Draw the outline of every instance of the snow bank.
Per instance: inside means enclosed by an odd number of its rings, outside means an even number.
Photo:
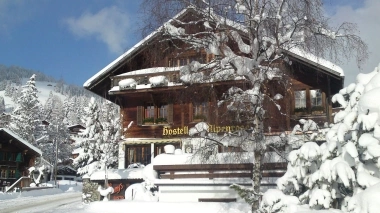
[[[86,207],[86,212],[99,213],[105,213],[103,212],[112,213],[125,212],[126,210],[129,212],[154,212],[177,213],[179,212],[184,213],[204,212],[211,213],[243,213],[250,212],[250,206],[245,203],[206,203],[202,202],[194,203],[185,202],[177,203],[153,202],[134,202],[122,200],[121,201],[109,202],[94,202]]]
[[[379,200],[380,196],[380,183],[377,184],[352,197],[353,198],[349,200],[347,209],[349,212],[362,213],[378,213],[380,210],[380,204]]]
[[[60,180],[62,181],[58,181],[58,188],[39,189],[28,191],[18,192],[6,193],[0,192],[0,200],[6,200],[24,197],[34,197],[38,196],[51,195],[58,194],[66,192],[81,192],[82,190],[82,184],[83,183],[79,182],[64,180]]]

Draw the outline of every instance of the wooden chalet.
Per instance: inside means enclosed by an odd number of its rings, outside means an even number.
[[[188,84],[180,80],[180,69],[195,60],[205,65],[212,60],[214,56],[202,50],[198,52],[192,51],[178,52],[169,41],[163,41],[161,32],[157,30],[145,38],[97,73],[83,84],[86,89],[113,102],[121,107],[123,129],[130,128],[123,133],[126,139],[121,142],[119,152],[119,169],[125,168],[134,163],[150,164],[154,157],[164,152],[164,146],[171,144],[187,153],[195,152],[197,146],[189,135],[189,130],[201,121],[208,123],[209,127],[208,132],[216,133],[222,135],[227,132],[245,128],[241,123],[236,123],[232,115],[227,113],[226,105],[218,107],[217,102],[230,87],[234,86],[245,89],[250,88],[250,82],[243,80],[229,79],[199,84]],[[328,61],[300,51],[284,51],[291,63],[281,61],[276,66],[290,77],[284,80],[288,84],[280,84],[276,81],[268,81],[266,93],[270,98],[280,93],[283,97],[278,103],[281,107],[281,111],[270,101],[265,101],[266,116],[264,121],[266,134],[276,136],[283,132],[291,131],[301,118],[306,119],[312,119],[321,125],[332,120],[332,108],[331,97],[343,87],[344,77],[342,69]],[[159,166],[154,168],[161,174],[165,174],[161,178],[173,179],[190,178],[194,176],[174,175],[183,172],[183,167],[189,171],[211,171],[202,166],[177,166]],[[267,177],[272,176],[277,177],[283,175],[269,170],[278,170],[278,164],[284,169],[285,163],[268,165]],[[229,152],[238,151],[238,147],[218,147],[218,152]],[[192,15],[192,10],[188,9],[176,17],[185,19]],[[214,174],[203,174],[202,178],[219,178]],[[217,167],[211,166],[220,169],[230,168],[227,164]],[[251,177],[251,172],[247,168],[247,173],[239,174]]]
[[[28,170],[29,167],[34,166],[35,159],[42,154],[41,150],[35,147],[28,142],[22,139],[9,129],[4,128],[0,128],[0,186],[4,191],[6,187],[9,187],[15,184],[19,187],[29,186]]]
[[[227,89],[233,85],[242,88],[246,88],[250,85],[244,80],[227,80],[204,84],[189,85],[182,82],[179,75],[180,68],[196,60],[203,64],[209,62],[214,56],[203,51],[178,53],[171,43],[162,41],[162,34],[157,30],[139,42],[84,83],[85,88],[115,103],[120,106],[123,119],[123,127],[125,128],[133,121],[132,126],[124,134],[126,139],[121,150],[125,152],[119,160],[119,168],[126,168],[130,163],[140,162],[146,164],[150,163],[152,157],[161,153],[165,145],[172,144],[179,148],[184,148],[184,139],[189,137],[188,130],[200,121],[205,121],[211,126],[210,131],[221,133],[238,128],[240,124],[236,124],[225,113],[225,109],[217,106],[217,101]],[[332,120],[332,111],[331,96],[339,91],[343,86],[344,78],[342,69],[332,63],[309,54],[298,51],[284,51],[292,63],[282,62],[277,66],[290,77],[287,85],[281,85],[276,82],[269,82],[266,91],[270,97],[280,93],[284,98],[279,103],[281,107],[281,113],[274,104],[266,103],[265,131],[270,135],[275,135],[282,132],[291,130],[300,118],[313,119],[321,125]],[[180,18],[186,18],[192,14],[191,9],[180,14]],[[158,84],[153,83],[160,79]],[[161,54],[156,54],[158,50]]]

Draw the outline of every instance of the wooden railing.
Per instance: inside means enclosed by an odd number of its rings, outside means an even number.
[[[174,179],[197,178],[207,178],[211,179],[218,178],[252,178],[253,163],[247,163],[245,164],[196,164],[174,165],[154,165],[153,169],[157,171],[160,179]],[[265,163],[262,168],[263,171],[262,174],[263,177],[281,177],[285,172],[287,164],[285,163]]]
[[[26,185],[28,185],[29,187],[30,183],[30,178],[25,176],[22,176],[9,187],[6,188],[5,192],[9,192],[10,191],[16,187],[19,187],[20,188]]]

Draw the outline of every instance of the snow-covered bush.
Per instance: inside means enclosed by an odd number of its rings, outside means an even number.
[[[374,71],[368,74],[358,74],[357,82],[349,85],[333,96],[332,101],[340,104],[344,109],[337,113],[334,118],[334,122],[325,135],[326,142],[319,145],[312,141],[306,141],[300,148],[289,153],[288,159],[289,161],[286,174],[277,181],[278,189],[289,195],[294,195],[298,197],[301,204],[306,204],[312,209],[322,209],[337,208],[349,212],[371,213],[379,211],[380,205],[374,197],[378,197],[380,193],[380,158],[380,120],[379,116],[380,110],[380,103],[374,100],[380,99],[380,64]],[[272,203],[270,209],[278,204]]]

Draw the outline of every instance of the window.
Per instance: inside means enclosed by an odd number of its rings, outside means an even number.
[[[0,161],[8,161],[10,157],[10,153],[6,152],[0,152]]]
[[[311,101],[311,105],[312,107],[317,106],[322,106],[322,94],[321,90],[317,89],[318,90],[310,90]]]
[[[6,177],[6,173],[7,173],[5,168],[2,168],[0,171],[0,177],[3,178],[8,178]]]
[[[295,114],[300,115],[304,115],[308,114],[319,115],[323,114],[325,110],[325,103],[323,97],[323,92],[319,89],[308,89],[304,90],[294,91],[295,101],[294,110]]]
[[[168,114],[168,105],[166,104],[161,104],[163,105],[159,106],[158,111],[158,118],[166,118],[167,120]]]
[[[145,110],[144,119],[153,118],[154,118],[154,108],[155,108],[153,104],[148,104],[145,106]]]
[[[137,124],[140,125],[148,125],[164,123],[172,123],[173,117],[173,105],[171,104],[163,103],[156,105],[156,106],[150,103],[149,103],[144,106],[138,106],[137,109]]]
[[[140,163],[146,165],[150,163],[151,163],[151,145],[149,144],[145,145],[135,146],[127,146],[126,149],[126,164],[127,168],[130,164],[136,163]]]
[[[295,91],[295,108],[297,109],[302,108],[306,108],[306,91],[304,90],[300,91]]]
[[[15,178],[16,169],[15,171],[15,169],[11,169],[10,171],[9,169],[9,173],[8,176],[9,174],[8,178]]]
[[[9,161],[15,161],[16,159],[16,154],[14,153],[9,153],[8,158]]]
[[[187,58],[180,58],[179,61],[179,66],[183,66],[188,64],[188,62]]]
[[[194,103],[193,106],[193,112],[192,110],[193,116],[193,121],[196,120],[201,120],[206,121],[208,117],[208,102],[204,102],[200,103]]]

